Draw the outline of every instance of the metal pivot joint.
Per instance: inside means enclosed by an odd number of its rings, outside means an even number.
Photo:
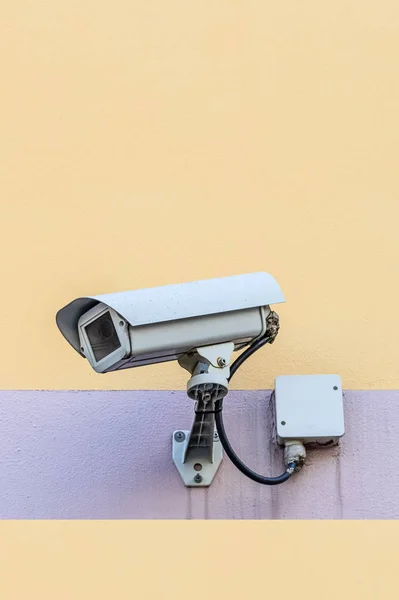
[[[191,377],[187,385],[187,395],[195,401],[195,416],[191,431],[182,430],[173,432],[173,443],[172,452],[173,460],[184,482],[187,487],[208,487],[212,482],[222,460],[222,447],[215,426],[215,406],[217,401],[227,396],[231,357],[234,350],[234,343],[227,343],[213,346],[203,347],[183,356],[179,360],[180,365],[191,373]]]

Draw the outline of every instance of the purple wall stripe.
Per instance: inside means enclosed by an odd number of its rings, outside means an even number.
[[[0,391],[0,518],[7,519],[393,519],[399,518],[399,483],[396,460],[399,444],[399,391],[345,391],[346,434],[338,448],[310,451],[305,469],[285,484],[274,488],[263,487],[247,479],[225,457],[211,489],[185,489],[171,458],[171,432],[179,428],[190,428],[193,415],[193,405],[182,391]],[[271,444],[270,391],[231,391],[225,402],[225,421],[233,446],[249,466],[265,474],[278,474],[282,468],[282,451]]]

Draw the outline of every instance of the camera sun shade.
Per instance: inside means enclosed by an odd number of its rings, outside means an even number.
[[[56,317],[57,325],[62,334],[75,350],[82,355],[78,325],[79,319],[100,304],[112,310],[123,318],[130,327],[149,326],[170,322],[210,315],[217,315],[284,302],[284,297],[278,284],[270,274],[261,272],[164,286],[96,296],[77,298],[59,310]],[[119,333],[118,322],[114,321],[114,325]]]

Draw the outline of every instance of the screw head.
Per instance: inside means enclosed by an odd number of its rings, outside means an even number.
[[[217,359],[217,363],[220,368],[224,368],[227,364],[226,358],[220,357]]]
[[[201,483],[203,478],[202,477],[198,472],[197,474],[194,478],[194,481],[197,483]]]
[[[218,439],[219,437],[217,431],[215,431],[213,437],[215,438],[213,439]]]
[[[179,431],[175,433],[174,438],[176,442],[182,442],[184,441],[186,436],[185,436],[184,432],[180,431]]]

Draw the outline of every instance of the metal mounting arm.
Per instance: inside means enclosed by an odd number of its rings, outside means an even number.
[[[222,461],[222,448],[215,427],[215,407],[216,401],[225,397],[228,392],[228,379],[230,372],[230,362],[234,347],[234,343],[228,343],[197,349],[191,353],[182,357],[179,361],[180,365],[190,372],[192,376],[187,385],[188,396],[195,401],[195,416],[191,431],[182,430],[174,431],[172,453],[174,462],[184,482],[187,487],[209,487]]]

